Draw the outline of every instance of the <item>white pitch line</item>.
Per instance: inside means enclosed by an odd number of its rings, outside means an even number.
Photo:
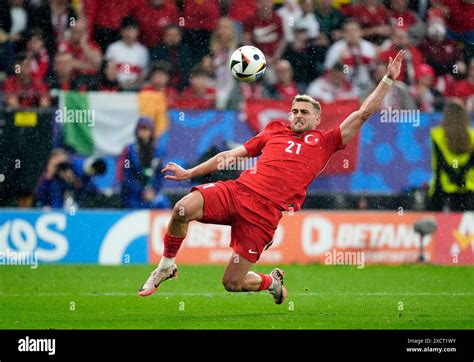
[[[300,293],[290,293],[287,295],[298,297],[339,296],[365,296],[369,297],[412,296],[450,296],[454,297],[459,296],[474,296],[474,292],[393,292],[365,292],[327,293],[310,292]],[[83,293],[51,292],[27,293],[10,293],[0,292],[0,297],[42,297],[65,296],[80,296],[95,297],[110,296],[114,297],[133,296],[138,296],[138,293],[126,292]],[[211,292],[207,293],[203,292],[199,293],[186,292],[180,293],[166,293],[158,292],[156,296],[173,297],[183,296],[200,297],[215,297],[226,296],[230,293],[217,293]],[[247,294],[251,292],[243,292]]]

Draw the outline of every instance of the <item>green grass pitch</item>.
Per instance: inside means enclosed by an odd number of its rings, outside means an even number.
[[[102,266],[84,265],[41,265],[36,269],[23,266],[0,266],[0,329],[262,329],[474,329],[474,268],[458,266],[447,267],[428,265],[386,266],[368,266],[359,270],[355,266],[295,265],[283,266],[288,293],[287,301],[282,305],[275,305],[267,292],[253,293],[230,293],[225,291],[220,283],[224,266],[199,266],[181,265],[178,279],[165,282],[156,294],[145,298],[138,297],[137,291],[154,266],[147,265]],[[273,268],[259,265],[257,271],[268,272]]]

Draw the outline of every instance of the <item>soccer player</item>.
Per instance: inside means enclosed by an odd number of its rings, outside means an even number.
[[[289,118],[290,126],[277,122],[271,122],[257,135],[241,146],[221,153],[193,168],[187,170],[174,163],[168,163],[162,172],[172,172],[164,178],[179,181],[208,174],[242,157],[253,157],[261,155],[256,164],[256,172],[246,171],[236,180],[211,183],[193,187],[190,192],[175,204],[164,240],[164,252],[159,264],[139,291],[139,295],[148,296],[155,292],[162,282],[175,277],[177,272],[175,258],[186,234],[189,222],[195,220],[206,223],[231,225],[231,245],[233,253],[223,275],[222,283],[227,291],[235,292],[268,290],[276,304],[282,304],[286,297],[286,290],[283,280],[284,272],[276,267],[269,275],[250,271],[263,252],[270,246],[283,211],[299,210],[305,198],[306,188],[324,168],[333,153],[343,148],[377,109],[393,82],[398,77],[405,52],[401,50],[394,59],[390,58],[386,74],[376,88],[361,105],[360,109],[349,115],[337,128],[324,132],[315,129],[321,121],[321,108],[319,103],[308,95],[298,95],[293,99]]]

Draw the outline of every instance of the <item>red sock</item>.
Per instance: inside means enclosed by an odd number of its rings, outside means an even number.
[[[164,251],[163,256],[167,258],[172,258],[176,257],[176,255],[184,239],[184,237],[177,237],[166,234],[164,238]]]
[[[263,290],[267,290],[270,286],[272,283],[272,278],[270,275],[266,275],[262,273],[257,273],[262,279],[262,281],[260,285],[258,290],[260,291]]]

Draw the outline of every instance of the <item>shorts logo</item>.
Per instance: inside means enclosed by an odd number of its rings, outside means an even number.
[[[250,249],[247,251],[251,254],[258,254],[258,251],[254,251],[251,249]]]

